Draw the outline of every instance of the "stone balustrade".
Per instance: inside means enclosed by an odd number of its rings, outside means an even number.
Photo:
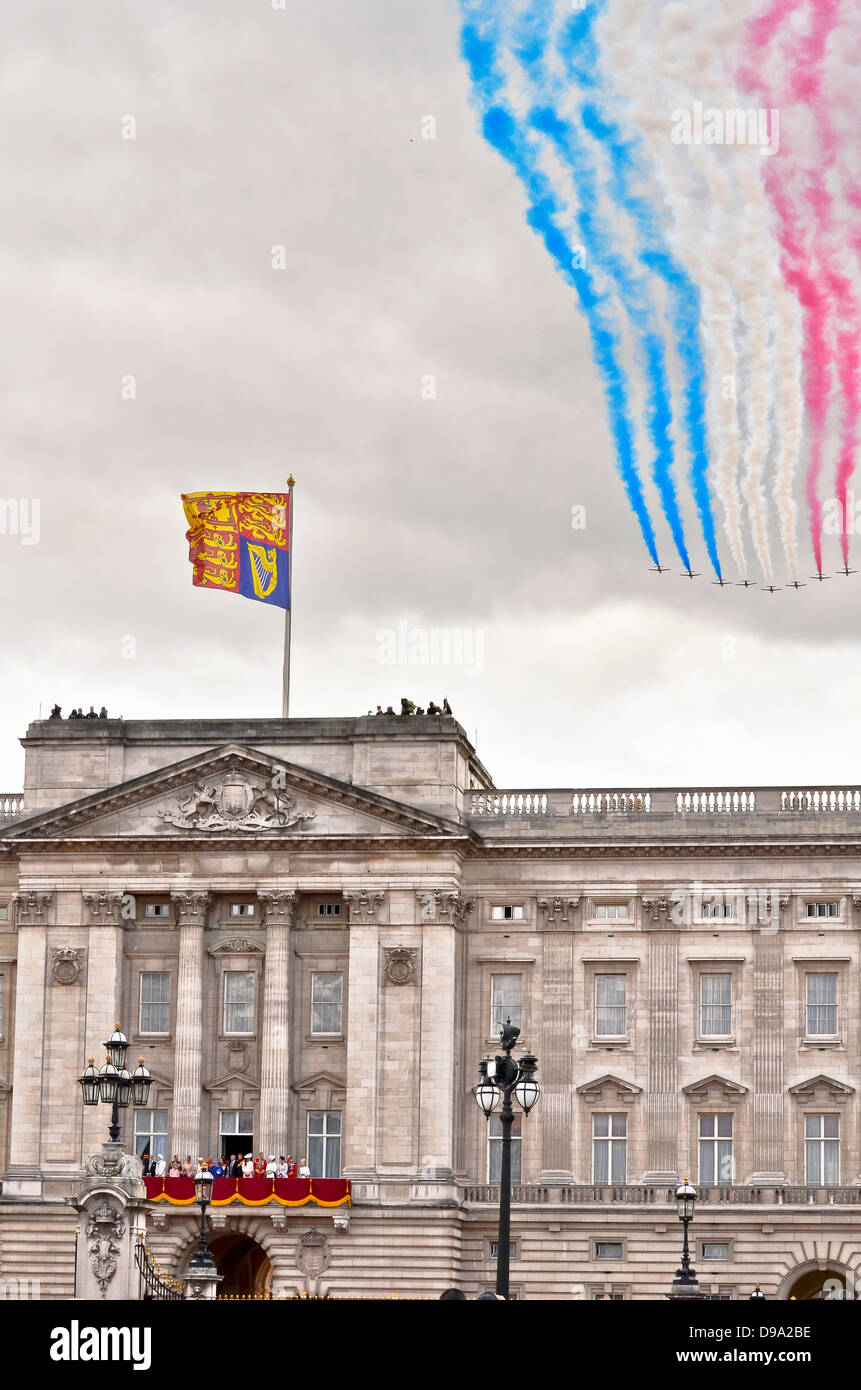
[[[640,1185],[602,1185],[582,1184],[564,1185],[522,1184],[512,1186],[512,1204],[617,1205],[675,1205],[675,1187]],[[861,1205],[861,1186],[822,1187],[810,1186],[787,1186],[767,1188],[745,1185],[697,1188],[700,1207],[726,1204],[743,1206],[756,1205]],[[500,1196],[498,1184],[468,1185],[464,1190],[464,1201],[468,1204],[485,1204],[498,1205]]]
[[[576,818],[583,821],[591,818],[624,819],[671,817],[676,820],[704,817],[714,818],[773,817],[789,822],[821,816],[861,816],[861,789],[849,787],[794,788],[778,787],[752,788],[720,787],[716,788],[591,789],[575,790],[562,789],[540,790],[513,789],[475,790],[468,794],[467,816],[471,818]]]
[[[21,792],[11,793],[0,793],[0,825],[15,821],[22,818],[24,813],[24,794]]]

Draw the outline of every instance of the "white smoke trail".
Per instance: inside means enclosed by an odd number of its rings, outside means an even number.
[[[726,109],[729,86],[723,66],[735,40],[738,21],[734,15],[677,2],[656,7],[647,0],[611,0],[598,28],[616,86],[626,95],[634,118],[646,139],[666,201],[667,232],[674,251],[700,289],[704,350],[707,368],[707,406],[714,486],[724,510],[724,527],[740,574],[746,576],[738,475],[743,450],[736,399],[740,360],[736,339],[739,319],[735,254],[738,234],[738,212],[729,149],[713,146],[673,144],[670,133],[673,111],[694,108],[694,103]],[[751,498],[765,510],[765,501],[756,485],[758,437],[754,437]]]

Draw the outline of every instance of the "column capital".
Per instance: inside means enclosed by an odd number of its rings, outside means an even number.
[[[31,890],[17,893],[12,897],[15,909],[15,920],[17,926],[31,926],[45,925],[47,921],[47,914],[53,904],[54,892],[37,892]]]
[[[382,891],[370,892],[363,890],[356,892],[344,892],[342,896],[347,906],[349,925],[375,925],[377,911],[382,905],[385,900],[385,895]]]
[[[120,917],[123,899],[121,894],[109,892],[105,890],[82,891],[82,898],[87,910],[89,925],[119,925]]]
[[[291,926],[297,895],[294,890],[269,889],[257,891],[257,897],[263,908],[263,921],[266,926]]]
[[[460,890],[448,890],[435,889],[427,891],[417,891],[416,897],[421,909],[420,918],[421,922],[435,922],[446,923],[453,926],[463,926],[467,917],[474,907],[474,900],[466,898]]]
[[[206,923],[206,914],[211,902],[211,894],[207,892],[195,891],[172,891],[170,896],[176,912],[177,921],[180,926],[187,926],[204,927]]]

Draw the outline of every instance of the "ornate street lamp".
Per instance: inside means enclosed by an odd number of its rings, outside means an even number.
[[[216,1273],[214,1261],[208,1247],[206,1229],[206,1210],[211,1198],[213,1178],[207,1168],[200,1168],[194,1178],[195,1199],[201,1208],[201,1223],[199,1245],[189,1264],[188,1275],[190,1279],[212,1278]]]
[[[511,1173],[511,1134],[514,1116],[512,1096],[527,1115],[540,1098],[540,1088],[535,1078],[537,1060],[533,1054],[527,1052],[518,1060],[511,1058],[511,1051],[521,1031],[508,1018],[501,1032],[501,1045],[504,1055],[483,1059],[479,1065],[481,1080],[474,1090],[476,1101],[486,1118],[490,1117],[501,1096],[502,1104],[500,1115],[502,1135],[499,1222],[498,1229],[496,1293],[507,1299],[509,1294]]]
[[[92,1056],[78,1080],[81,1086],[83,1103],[87,1105],[96,1105],[99,1101],[113,1108],[109,1127],[110,1142],[118,1143],[120,1130],[118,1110],[127,1108],[131,1101],[137,1108],[146,1105],[152,1078],[142,1059],[132,1077],[125,1064],[125,1054],[130,1044],[117,1022],[113,1031],[104,1044],[107,1054],[105,1063],[97,1072]]]
[[[681,1267],[676,1271],[675,1285],[689,1286],[697,1284],[696,1271],[691,1267],[688,1238],[688,1226],[693,1219],[695,1206],[697,1199],[697,1191],[686,1177],[676,1190],[675,1197],[679,1219],[683,1225],[683,1247]]]
[[[756,1283],[754,1290],[749,1297],[749,1301],[760,1300],[764,1301],[766,1297],[762,1291],[759,1283]]]

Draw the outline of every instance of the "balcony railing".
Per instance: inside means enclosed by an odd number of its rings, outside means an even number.
[[[574,1184],[565,1186],[546,1186],[542,1184],[521,1184],[512,1187],[512,1202],[516,1204],[613,1205],[672,1205],[675,1200],[675,1187],[655,1186],[637,1184],[623,1185]],[[701,1206],[741,1205],[861,1205],[861,1186],[824,1187],[790,1185],[774,1188],[763,1188],[747,1185],[705,1186],[697,1189]],[[464,1200],[471,1204],[499,1204],[499,1185],[485,1184],[468,1186],[464,1191]]]
[[[24,793],[0,793],[0,825],[22,818],[24,811]]]
[[[832,787],[816,788],[747,788],[720,787],[716,788],[588,789],[532,789],[476,790],[469,794],[468,814],[477,817],[622,817],[667,816],[686,818],[702,816],[729,817],[760,815],[791,817],[830,815],[861,816],[861,788]]]

